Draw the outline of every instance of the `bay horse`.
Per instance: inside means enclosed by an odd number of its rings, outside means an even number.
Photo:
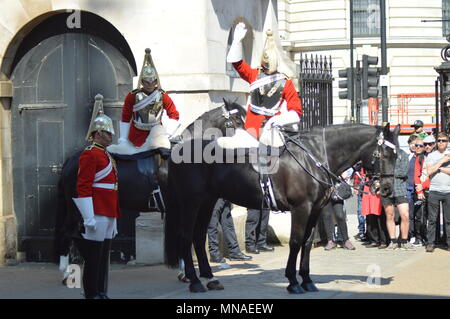
[[[155,181],[149,174],[145,162],[148,158],[138,159],[126,159],[122,158],[116,158],[118,172],[119,202],[121,209],[142,212],[150,211],[148,204],[153,185],[157,182],[161,188],[164,201],[167,202],[166,196],[167,190],[167,160],[162,159]],[[81,216],[72,199],[77,196],[76,191],[76,184],[78,168],[78,160],[81,152],[77,152],[68,158],[63,165],[60,178],[58,184],[57,213],[55,227],[55,249],[58,256],[68,256],[73,236],[77,237],[82,223]],[[235,128],[243,127],[246,112],[240,105],[223,101],[224,105],[206,112],[199,117],[182,132],[180,140],[188,140],[192,138],[201,138],[205,133],[207,136],[233,134]]]
[[[331,174],[318,166],[322,165],[328,167],[331,173],[337,176],[361,160],[364,168],[380,180],[380,195],[387,196],[392,192],[394,165],[398,148],[399,125],[391,132],[388,124],[384,127],[359,124],[343,124],[319,128],[314,128],[310,131],[299,133],[297,139],[286,142],[285,150],[280,153],[278,170],[271,177],[275,199],[278,209],[291,212],[291,229],[289,245],[290,250],[285,273],[289,283],[288,292],[298,294],[307,291],[318,291],[310,277],[310,268],[309,264],[313,231],[322,209],[330,199],[332,181]],[[246,208],[260,209],[263,198],[258,174],[248,162],[227,163],[213,162],[203,159],[195,161],[191,160],[199,154],[190,154],[191,159],[175,162],[173,150],[169,166],[168,186],[171,190],[165,219],[165,264],[171,268],[178,267],[180,258],[185,261],[185,273],[190,283],[189,288],[191,292],[206,292],[205,288],[197,276],[193,262],[191,248],[193,243],[199,267],[199,275],[209,281],[207,289],[223,289],[222,284],[214,277],[209,264],[205,249],[206,234],[213,207],[219,197]],[[198,153],[212,148],[214,140],[190,140],[180,145],[179,152],[194,150]],[[301,286],[296,277],[296,260],[301,247],[301,256],[299,274],[303,280]],[[195,150],[195,143],[202,146]],[[320,162],[314,161],[308,153]],[[215,285],[209,286],[212,281]]]

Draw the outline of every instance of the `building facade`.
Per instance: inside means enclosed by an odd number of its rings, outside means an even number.
[[[449,0],[410,1],[396,0],[386,0],[386,31],[387,43],[388,89],[390,106],[389,121],[395,124],[400,123],[405,125],[419,118],[431,125],[435,120],[434,104],[435,81],[437,76],[434,68],[442,62],[441,49],[448,44],[444,35],[448,33],[448,22],[423,22],[423,20],[437,20],[448,17]],[[338,70],[350,67],[350,14],[353,14],[354,38],[354,67],[363,54],[379,57],[378,66],[381,66],[380,37],[379,0],[353,0],[353,13],[350,12],[350,0],[278,0],[279,31],[285,48],[297,64],[302,55],[321,54],[332,57],[335,82],[334,87],[334,123],[350,121],[351,113],[349,100],[338,99]],[[368,111],[365,107],[362,116],[363,121],[368,122]]]
[[[161,80],[162,88],[170,94],[180,112],[182,127],[186,126],[203,113],[222,104],[222,98],[237,99],[238,103],[245,104],[248,85],[235,75],[225,59],[231,40],[230,31],[237,22],[244,21],[250,29],[244,43],[244,55],[251,64],[258,63],[263,41],[263,30],[269,9],[276,11],[277,2],[267,0],[227,1],[215,0],[175,1],[67,0],[0,0],[0,103],[1,131],[0,190],[1,197],[0,216],[0,264],[31,258],[25,254],[33,254],[31,260],[46,260],[40,256],[49,252],[54,228],[58,177],[65,158],[85,147],[84,137],[88,126],[95,95],[103,94],[106,113],[113,117],[117,132],[121,109],[125,94],[136,86],[137,75],[142,64],[145,48],[149,47]]]

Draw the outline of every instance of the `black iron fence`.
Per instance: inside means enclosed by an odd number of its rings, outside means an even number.
[[[333,106],[332,83],[333,82],[331,57],[315,56],[311,55],[309,59],[307,55],[302,55],[300,61],[299,90],[300,97],[302,101],[303,115],[301,121],[301,129],[306,130],[316,126],[326,126],[333,123]]]

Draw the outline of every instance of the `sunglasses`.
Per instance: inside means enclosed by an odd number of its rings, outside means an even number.
[[[430,143],[424,143],[424,146],[432,146],[436,143],[432,142]]]
[[[439,142],[442,143],[447,143],[448,141],[448,139],[437,139],[438,144]]]
[[[415,147],[419,147],[420,148],[424,147],[424,144],[414,144]]]

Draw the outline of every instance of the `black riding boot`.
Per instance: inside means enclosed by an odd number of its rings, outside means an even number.
[[[271,207],[270,202],[271,204],[268,182],[269,184],[269,169],[271,157],[270,156],[270,149],[266,146],[260,145],[258,152],[258,167],[259,173],[260,183],[263,193],[263,199],[261,209],[270,209]]]
[[[111,239],[105,239],[103,243],[102,251],[101,255],[100,264],[100,270],[98,282],[98,288],[99,294],[102,298],[103,299],[109,299],[107,295],[110,260]]]
[[[84,260],[83,277],[83,286],[86,299],[101,299],[98,288],[98,284],[100,269],[100,262],[102,250],[103,242],[94,241],[83,239],[75,239],[78,248]]]

